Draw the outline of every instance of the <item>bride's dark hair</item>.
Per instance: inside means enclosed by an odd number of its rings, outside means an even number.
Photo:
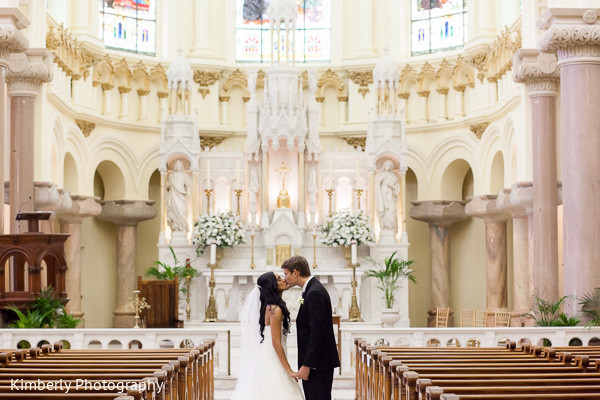
[[[290,313],[278,290],[278,282],[274,272],[269,272],[260,276],[257,281],[257,284],[260,288],[260,304],[261,302],[259,320],[260,330],[260,334],[262,338],[261,343],[264,341],[265,316],[267,305],[275,305],[280,307],[283,313],[283,334],[287,334],[289,332],[290,322]]]

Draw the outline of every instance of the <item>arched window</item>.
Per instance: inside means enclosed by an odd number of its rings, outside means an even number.
[[[412,18],[411,22],[412,28],[412,55],[431,53],[442,50],[446,50],[463,46],[467,39],[467,0],[412,0]]]
[[[100,30],[100,35],[106,47],[134,52],[154,55],[156,50],[156,0],[99,0]]]
[[[298,7],[298,13],[295,49],[296,61],[301,62],[330,61],[331,15],[331,0],[296,0]],[[267,11],[269,0],[236,0],[236,60],[243,62],[270,62],[272,51],[270,47],[271,35]]]

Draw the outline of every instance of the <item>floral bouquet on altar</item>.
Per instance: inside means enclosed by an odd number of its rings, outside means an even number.
[[[355,214],[349,209],[343,209],[330,216],[321,227],[321,231],[322,237],[321,242],[326,245],[335,247],[338,246],[350,246],[354,240],[358,245],[365,244],[373,241],[373,231],[366,216],[361,211]]]
[[[246,243],[244,236],[244,229],[240,217],[235,215],[231,211],[228,211],[217,214],[206,214],[200,215],[198,219],[194,224],[194,228],[192,234],[192,242],[196,247],[197,254],[202,255],[205,249],[210,243],[214,242],[217,247],[230,247],[236,244],[241,244]]]

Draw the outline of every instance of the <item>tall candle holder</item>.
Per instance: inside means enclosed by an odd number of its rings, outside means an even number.
[[[146,300],[143,296],[140,300],[139,294],[142,292],[139,290],[133,290],[134,298],[130,300],[130,304],[135,312],[135,324],[133,328],[139,329],[141,327],[139,323],[140,321],[140,314],[143,310],[151,307],[146,301]]]
[[[335,191],[335,189],[326,189],[327,195],[328,193],[329,201],[329,216],[331,217],[333,212],[332,211],[332,197]]]
[[[313,262],[312,267],[313,269],[317,269],[318,267],[316,260],[316,238],[317,236],[315,232],[313,232]]]
[[[360,189],[355,189],[355,191],[357,198],[357,209],[360,210],[361,208],[361,202],[360,204],[362,193],[363,193],[363,189],[358,188]]]
[[[206,209],[207,214],[210,214],[210,206],[211,198],[213,191],[212,189],[205,189],[204,192],[207,199],[207,211]]]
[[[235,189],[234,192],[237,199],[237,208],[236,215],[239,216],[240,216],[240,199],[243,192],[243,189]]]
[[[361,317],[361,312],[358,303],[356,291],[357,290],[356,269],[359,264],[353,263],[352,266],[353,272],[352,283],[351,281],[352,290],[351,305],[349,311],[349,322],[358,322],[363,321]]]
[[[254,262],[254,241],[255,237],[254,232],[252,232],[251,237],[251,260],[250,269],[255,269],[256,267],[255,263]]]
[[[204,322],[218,322],[218,313],[216,305],[216,300],[214,294],[214,289],[216,285],[215,281],[214,270],[217,264],[209,263],[208,265],[211,270],[211,274],[209,284],[210,292],[208,304],[205,311],[205,317]]]

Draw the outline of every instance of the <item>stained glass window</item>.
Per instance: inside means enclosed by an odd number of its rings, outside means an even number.
[[[99,0],[100,30],[100,35],[106,47],[154,55],[156,50],[156,0]]]
[[[430,53],[438,51],[451,49],[463,46],[467,39],[467,0],[412,0],[412,54],[414,55]]]
[[[297,30],[295,40],[295,48],[296,62],[307,62],[330,61],[331,13],[331,0],[296,0],[298,8]],[[236,0],[236,60],[242,62],[270,62],[272,53],[271,44],[271,34],[267,10],[270,0]],[[280,46],[285,49],[286,44],[283,37]]]

